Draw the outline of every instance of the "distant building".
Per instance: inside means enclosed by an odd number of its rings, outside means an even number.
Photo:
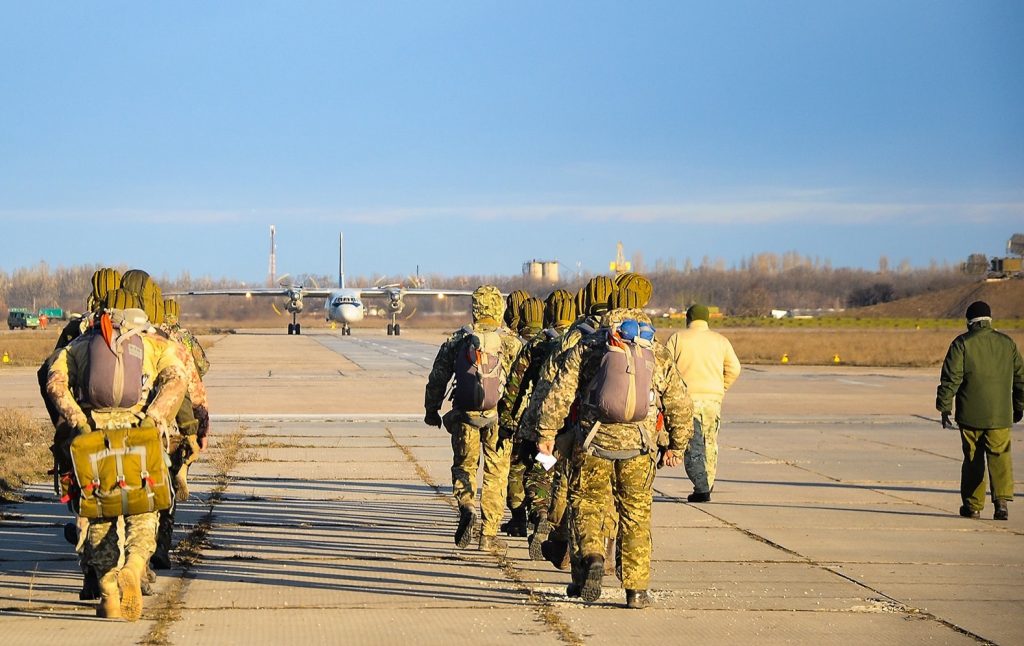
[[[536,282],[559,283],[559,264],[557,260],[538,260],[534,259],[523,263],[523,276]]]

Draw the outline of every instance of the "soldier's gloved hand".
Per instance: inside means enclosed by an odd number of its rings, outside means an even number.
[[[200,450],[198,440],[196,435],[186,435],[184,439],[187,443],[189,447],[188,454],[184,462],[184,465],[190,465],[198,459]]]
[[[424,417],[424,421],[427,425],[439,428],[442,426],[442,419],[438,410],[427,410]]]
[[[1024,410],[1015,410],[1013,414],[1013,423],[1019,423],[1024,417]]]
[[[556,442],[552,439],[548,440],[538,440],[537,445],[538,452],[544,454],[549,455],[553,455],[555,443]]]
[[[954,428],[950,420],[950,413],[944,411],[941,415],[941,425],[943,429],[949,429]]]

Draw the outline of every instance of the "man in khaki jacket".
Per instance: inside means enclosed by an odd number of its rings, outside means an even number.
[[[724,394],[738,377],[741,371],[740,362],[730,342],[722,335],[709,329],[709,308],[696,303],[687,310],[687,329],[674,334],[669,338],[667,346],[686,385],[693,402],[694,418],[694,434],[685,453],[684,464],[688,476],[694,485],[694,492],[687,497],[689,502],[709,502],[717,470],[718,446],[717,440],[721,422],[721,408]]]

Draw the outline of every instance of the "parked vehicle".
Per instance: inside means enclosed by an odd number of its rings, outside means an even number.
[[[39,318],[27,308],[10,308],[7,320],[7,324],[11,330],[18,328],[22,329],[29,328],[35,329],[39,327]]]

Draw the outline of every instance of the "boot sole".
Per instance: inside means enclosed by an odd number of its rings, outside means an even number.
[[[121,596],[121,602],[120,606],[122,618],[128,621],[137,621],[142,616],[143,602],[141,588],[141,584],[135,572],[126,568],[122,568],[118,573],[117,580]]]
[[[583,584],[581,592],[582,599],[587,602],[593,602],[600,598],[602,589],[602,580],[604,573],[604,562],[591,564],[586,572],[586,579]]]
[[[529,540],[529,553],[531,560],[540,561],[545,560],[541,547],[544,541],[550,533],[550,523],[545,519],[539,522],[532,536]]]

